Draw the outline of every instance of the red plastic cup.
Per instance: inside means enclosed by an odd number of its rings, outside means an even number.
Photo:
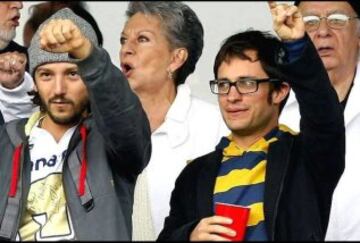
[[[234,221],[231,225],[225,225],[237,232],[235,237],[231,237],[227,235],[221,235],[224,237],[229,239],[233,241],[243,241],[245,236],[247,224],[250,212],[250,208],[242,206],[232,204],[220,203],[215,203],[215,213],[216,215],[230,218]]]

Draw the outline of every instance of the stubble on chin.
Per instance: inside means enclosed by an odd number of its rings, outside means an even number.
[[[7,30],[0,26],[0,50],[5,49],[11,41],[15,38],[16,34],[16,30],[14,26],[11,30]]]
[[[72,106],[73,111],[69,114],[70,115],[64,116],[58,115],[53,112],[49,106],[50,106],[50,104],[44,105],[43,106],[45,109],[46,114],[48,114],[51,120],[55,123],[59,125],[63,125],[67,126],[70,125],[74,125],[76,124],[83,118],[88,106],[88,100],[84,101],[76,107],[75,103],[72,101],[70,101]],[[42,102],[44,104],[43,99]]]

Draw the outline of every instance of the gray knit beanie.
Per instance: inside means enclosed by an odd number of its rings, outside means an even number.
[[[69,8],[65,8],[58,11],[49,18],[43,23],[40,26],[32,38],[31,43],[28,49],[29,59],[29,69],[31,75],[34,76],[35,69],[39,66],[47,63],[60,62],[68,62],[75,63],[79,60],[77,59],[70,58],[68,53],[54,53],[45,51],[40,48],[40,33],[45,24],[49,22],[53,19],[68,19],[74,22],[78,27],[83,34],[85,36],[91,41],[93,45],[98,46],[98,42],[96,34],[91,25],[83,19],[77,15]]]

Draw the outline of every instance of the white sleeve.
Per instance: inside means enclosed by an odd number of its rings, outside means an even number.
[[[24,80],[19,86],[14,89],[8,89],[0,85],[0,109],[4,118],[5,122],[16,119],[21,118],[26,118],[30,116],[34,112],[39,109],[32,103],[31,96],[26,93],[34,89],[34,83],[32,78],[28,72],[25,71]]]

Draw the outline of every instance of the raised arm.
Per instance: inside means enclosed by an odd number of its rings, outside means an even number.
[[[269,2],[270,9],[273,19],[274,29],[278,35],[284,42],[285,47],[290,54],[294,53],[294,45],[302,47],[295,51],[296,55],[292,55],[291,60],[279,60],[279,69],[284,73],[294,92],[299,103],[301,117],[300,126],[300,135],[303,153],[309,158],[306,162],[320,191],[327,188],[334,188],[344,169],[345,151],[345,133],[343,113],[335,91],[331,85],[327,72],[312,42],[305,32],[305,29],[301,14],[296,6],[289,6],[285,4],[277,4],[273,2]],[[325,191],[326,195],[331,195],[332,192]]]
[[[68,19],[58,19],[50,21],[43,29],[41,33],[41,45],[44,50],[52,52],[67,53],[74,58],[79,60],[78,64],[81,75],[88,89],[92,111],[96,125],[103,137],[108,149],[108,154],[116,162],[116,166],[122,168],[126,168],[136,174],[140,173],[147,164],[150,158],[151,150],[150,130],[149,123],[138,98],[131,90],[126,79],[119,69],[112,64],[109,56],[106,51],[93,45],[89,39],[85,36],[74,22]]]

